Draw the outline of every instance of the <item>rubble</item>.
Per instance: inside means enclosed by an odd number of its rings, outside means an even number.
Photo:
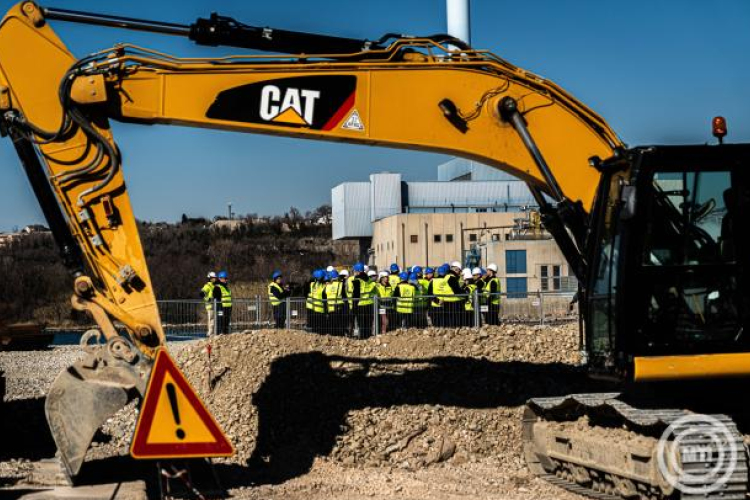
[[[519,325],[456,330],[450,329],[399,330],[366,341],[315,335],[294,331],[252,331],[213,339],[210,382],[205,340],[182,349],[177,359],[237,448],[236,463],[257,462],[274,471],[288,461],[313,461],[317,456],[349,466],[393,467],[413,470],[444,461],[484,461],[522,468],[520,423],[524,403],[529,397],[565,393],[584,378],[578,368],[578,335],[575,323],[541,329]]]
[[[530,488],[529,499],[543,490],[558,495],[561,491],[530,477],[521,454],[521,418],[527,398],[584,391],[587,383],[583,370],[579,368],[577,323],[540,327],[512,324],[474,329],[399,330],[366,340],[316,335],[298,331],[259,330],[170,345],[172,354],[237,449],[234,458],[217,460],[224,467],[238,465],[259,484],[287,484],[323,470],[361,471],[371,469],[377,478],[402,477],[404,492],[409,492],[407,475],[441,476],[437,471],[495,470],[505,492],[517,492],[520,487]],[[107,421],[86,459],[126,454],[138,412],[135,402]],[[61,368],[74,360],[75,349],[59,350],[64,360],[43,360],[44,375],[26,364],[18,370],[36,380],[25,390],[10,377],[10,398],[37,397]],[[12,374],[15,370],[7,357],[0,357],[4,369]],[[262,488],[239,494],[253,499]],[[211,361],[206,350],[211,343]]]

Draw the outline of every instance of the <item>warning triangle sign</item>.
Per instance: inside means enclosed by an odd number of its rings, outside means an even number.
[[[221,457],[234,455],[234,448],[165,349],[160,348],[157,353],[130,449],[131,457],[139,459],[210,457]]]
[[[357,110],[355,108],[352,112],[342,126],[343,129],[348,129],[353,130],[364,131],[364,125],[361,120],[360,116]]]

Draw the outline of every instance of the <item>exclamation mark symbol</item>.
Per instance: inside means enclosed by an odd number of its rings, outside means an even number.
[[[186,435],[183,429],[180,428],[179,425],[181,425],[178,403],[175,388],[173,383],[167,383],[166,388],[172,411],[174,419],[178,427],[176,433],[177,438],[181,440],[185,438]]]

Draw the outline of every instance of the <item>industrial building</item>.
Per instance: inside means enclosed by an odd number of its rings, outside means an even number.
[[[505,291],[522,295],[529,291],[570,291],[578,286],[554,240],[539,225],[535,202],[525,183],[496,169],[464,159],[455,159],[438,166],[438,181],[404,182],[401,174],[384,172],[370,175],[369,182],[347,182],[332,188],[333,239],[359,240],[362,257],[372,266],[382,270],[394,262],[402,266],[415,264],[434,266],[457,259],[469,266],[497,263]]]

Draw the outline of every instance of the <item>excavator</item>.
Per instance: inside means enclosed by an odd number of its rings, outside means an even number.
[[[447,35],[416,37],[388,34],[376,40],[362,40],[252,26],[215,13],[188,25],[50,8],[26,0],[11,8],[0,23],[0,130],[13,144],[73,279],[72,307],[89,313],[99,327],[85,336],[84,357],[59,375],[47,395],[45,411],[64,471],[72,479],[79,473],[94,434],[104,420],[145,391],[156,349],[166,343],[123,174],[124,158],[111,133],[110,120],[145,125],[166,124],[439,152],[476,160],[524,179],[538,203],[544,227],[552,234],[580,281],[581,347],[588,374],[615,386],[618,391],[530,399],[524,418],[524,452],[531,470],[563,487],[601,499],[744,498],[747,491],[747,455],[735,420],[711,405],[708,411],[726,432],[719,437],[702,423],[686,418],[697,414],[689,393],[702,386],[719,401],[733,395],[729,387],[750,374],[750,334],[744,335],[750,316],[750,243],[739,219],[750,203],[750,145],[730,144],[627,147],[603,119],[557,84]],[[72,22],[183,37],[202,45],[231,47],[253,52],[234,56],[186,59],[125,43],[77,59],[57,36],[49,22]],[[669,444],[677,458],[660,467],[660,436],[674,425],[684,432]],[[678,468],[715,472],[711,485],[693,473],[687,487],[669,479]],[[725,136],[726,124],[720,117],[714,120],[714,135]],[[686,387],[688,397],[676,397]]]

